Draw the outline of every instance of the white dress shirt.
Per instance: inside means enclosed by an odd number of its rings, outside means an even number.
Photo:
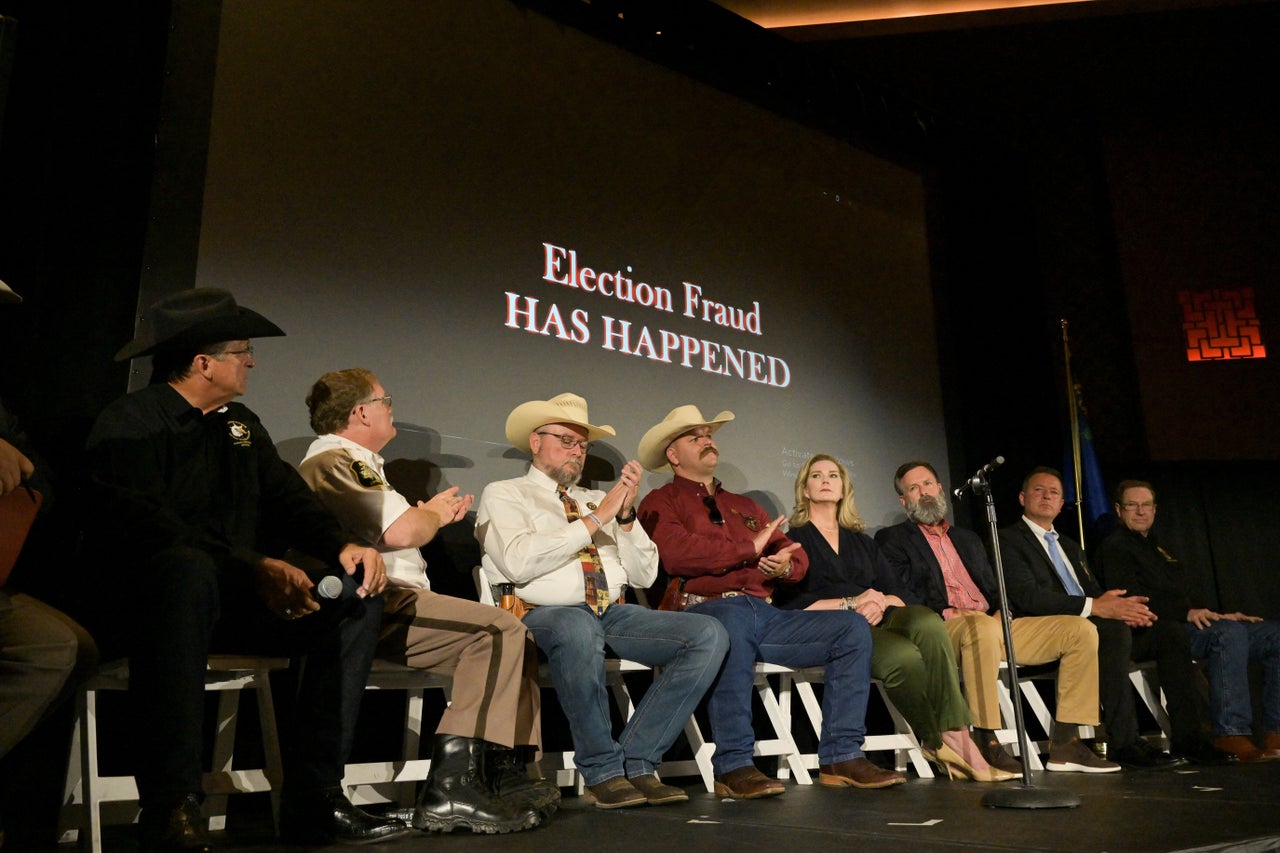
[[[383,457],[356,442],[334,434],[319,437],[313,442],[299,468],[300,473],[325,506],[339,521],[347,532],[363,545],[376,548],[383,557],[389,582],[395,585],[429,589],[430,583],[426,573],[427,563],[417,548],[390,549],[382,540],[384,533],[411,506],[407,499],[386,482]]]
[[[592,536],[585,520],[569,522],[554,480],[532,466],[525,476],[488,484],[478,502],[475,534],[483,550],[482,565],[489,584],[515,583],[517,596],[534,605],[571,605],[585,602],[583,571],[578,553],[594,540],[608,582],[611,601],[621,596],[626,585],[645,589],[657,578],[658,550],[638,521],[626,532],[612,519]],[[605,492],[570,486],[567,493],[576,501],[583,517],[604,500]]]

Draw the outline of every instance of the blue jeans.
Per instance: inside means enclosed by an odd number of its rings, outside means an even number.
[[[819,764],[828,765],[863,756],[866,707],[870,689],[872,642],[869,626],[862,616],[852,611],[807,611],[781,610],[754,596],[744,595],[701,603],[687,612],[714,616],[728,631],[730,650],[709,699],[708,710],[716,744],[712,762],[717,776],[751,764],[755,740],[752,722],[752,702],[755,662],[759,660],[795,668],[825,665],[825,684],[822,701],[823,723],[819,746]]]
[[[1280,621],[1269,620],[1253,623],[1219,620],[1202,630],[1189,622],[1185,623],[1193,658],[1207,661],[1214,734],[1218,736],[1252,735],[1252,708],[1248,675],[1248,662],[1253,659],[1262,665],[1265,682],[1262,694],[1265,732],[1280,732]]]
[[[549,660],[553,682],[570,727],[575,751],[575,764],[589,786],[623,775],[631,778],[653,772],[717,674],[729,644],[724,629],[714,619],[689,613],[660,612],[634,605],[612,605],[599,618],[584,605],[536,606],[523,619]],[[661,668],[616,742],[613,738],[604,667],[605,647],[622,658]]]

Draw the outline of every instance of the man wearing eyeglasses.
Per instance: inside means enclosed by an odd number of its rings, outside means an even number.
[[[432,592],[420,548],[433,540],[440,529],[464,518],[474,499],[453,487],[414,505],[387,483],[381,451],[396,435],[391,398],[372,371],[356,368],[326,373],[315,382],[306,398],[311,426],[318,435],[298,469],[311,488],[354,537],[383,554],[389,580],[377,656],[426,671],[444,670],[453,674],[452,696],[435,734],[430,774],[418,798],[412,823],[418,828],[434,831],[510,832],[531,828],[557,808],[560,798],[558,787],[528,774],[540,744],[540,704],[536,652],[529,631],[519,620],[499,608]]]
[[[1203,714],[1191,658],[1207,661],[1210,707],[1214,738],[1212,747],[1245,762],[1280,760],[1280,623],[1237,612],[1219,613],[1207,607],[1205,594],[1184,565],[1160,545],[1153,527],[1157,508],[1153,486],[1145,481],[1125,480],[1116,487],[1115,509],[1121,525],[1098,546],[1097,562],[1108,583],[1148,597],[1149,603],[1165,630],[1160,637],[1151,629],[1133,631],[1134,660],[1156,659],[1159,679],[1167,701],[1172,731],[1173,751],[1192,750],[1191,758],[1198,754],[1215,757],[1211,749],[1199,739]],[[1248,670],[1250,659],[1260,662],[1266,682],[1262,693],[1263,747],[1253,743],[1253,722]]]
[[[657,575],[658,551],[636,519],[635,506],[642,470],[635,460],[623,464],[618,481],[608,492],[578,486],[591,441],[616,435],[612,427],[591,425],[585,399],[570,393],[518,405],[507,418],[505,434],[512,446],[532,454],[531,466],[523,477],[491,483],[483,491],[477,509],[476,536],[482,547],[484,575],[491,585],[509,585],[528,610],[523,619],[549,660],[552,678],[572,734],[575,763],[584,780],[587,798],[597,807],[607,809],[687,801],[686,791],[662,782],[656,772],[663,757],[717,673],[729,641],[716,620],[698,615],[664,613],[622,601],[627,586],[648,588]],[[606,649],[621,658],[661,668],[618,737],[613,738],[603,663]]]
[[[142,809],[138,824],[141,851],[210,850],[201,809],[206,664],[210,650],[306,656],[285,751],[280,820],[281,837],[291,843],[376,842],[406,833],[400,821],[371,815],[351,804],[340,784],[380,625],[386,568],[377,550],[351,542],[290,465],[282,460],[257,415],[234,399],[244,393],[254,361],[250,338],[282,336],[285,332],[263,316],[239,305],[227,290],[197,288],[161,298],[147,310],[143,332],[117,354],[116,361],[151,355],[152,384],[116,400],[101,413],[88,439],[88,453],[96,511],[92,517],[95,552],[103,569],[99,628],[129,655],[131,716],[137,725],[137,781]],[[311,579],[286,556],[291,547],[320,561],[341,577],[349,598],[320,605]]]
[[[673,481],[648,494],[641,505],[641,522],[661,551],[663,569],[673,577],[662,607],[714,617],[727,628],[731,648],[707,704],[717,748],[713,757],[717,795],[749,800],[783,793],[780,781],[766,776],[753,764],[752,700],[756,660],[794,667],[824,665],[823,724],[819,746],[819,783],[833,787],[881,788],[906,781],[902,774],[880,768],[864,757],[865,713],[869,693],[872,640],[868,622],[855,611],[782,610],[771,605],[774,585],[799,581],[808,569],[807,555],[777,529],[786,516],[774,518],[752,499],[724,490],[714,475],[720,454],[713,434],[735,416],[727,410],[708,420],[695,405],[678,406],[643,436],[637,456],[649,471],[674,470]]]

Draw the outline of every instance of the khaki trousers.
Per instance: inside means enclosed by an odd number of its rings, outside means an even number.
[[[1096,628],[1088,619],[1078,616],[1018,617],[1012,620],[1011,631],[1018,664],[1058,663],[1056,721],[1095,726],[1099,723],[1098,641]],[[945,621],[961,672],[966,698],[976,727],[995,730],[1002,728],[997,689],[1000,664],[1005,658],[1001,619],[984,614],[969,614]]]
[[[476,738],[505,746],[534,745],[540,749],[540,694],[537,681],[538,663],[533,637],[522,622],[498,607],[415,588],[388,587],[385,593],[384,619],[376,656],[422,670],[453,675],[452,698],[441,719],[437,733]]]

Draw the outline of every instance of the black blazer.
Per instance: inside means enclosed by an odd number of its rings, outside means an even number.
[[[1081,615],[1086,597],[1097,597],[1103,593],[1100,585],[1089,569],[1082,551],[1076,542],[1064,536],[1059,536],[1058,544],[1074,570],[1085,596],[1068,595],[1042,543],[1021,518],[1015,523],[999,530],[999,537],[1006,588],[1014,616]]]
[[[898,524],[883,528],[876,533],[875,540],[882,556],[899,577],[905,594],[901,594],[906,604],[922,604],[941,614],[949,605],[940,565],[924,535],[915,522],[908,519]],[[995,612],[999,607],[998,586],[985,549],[980,538],[969,530],[952,526],[948,534],[960,558],[973,580],[989,603],[989,612]]]
[[[802,609],[822,599],[855,596],[873,587],[886,595],[896,595],[906,601],[906,596],[896,573],[886,562],[869,535],[839,527],[839,554],[835,552],[814,524],[806,524],[789,528],[787,534],[790,539],[801,544],[809,559],[809,570],[798,583],[775,588],[773,595],[774,604],[784,609]]]

